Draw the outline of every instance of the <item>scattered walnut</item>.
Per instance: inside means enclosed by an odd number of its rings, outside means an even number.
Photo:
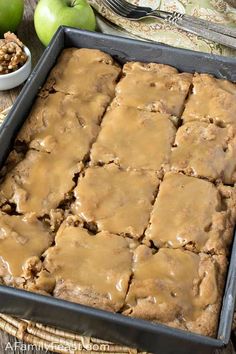
[[[16,35],[10,32],[8,32],[4,34],[4,39],[0,39],[0,75],[5,74],[7,74],[13,72],[17,70],[22,66],[24,65],[27,60],[27,56],[24,51],[24,46],[22,42],[18,39]]]

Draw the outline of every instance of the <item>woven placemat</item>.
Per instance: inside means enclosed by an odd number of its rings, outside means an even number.
[[[96,339],[95,338],[82,336],[75,333],[68,332],[40,324],[14,318],[7,315],[0,314],[0,329],[9,334],[24,342],[32,345],[39,350],[52,351],[58,353],[82,354],[89,353],[98,353],[121,354],[126,353],[135,354],[139,352],[137,350]]]
[[[11,106],[9,107],[3,111],[1,112],[0,113],[0,124],[2,124],[2,123],[9,112],[11,108]]]

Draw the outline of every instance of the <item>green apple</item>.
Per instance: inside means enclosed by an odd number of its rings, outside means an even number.
[[[65,25],[82,29],[91,30],[95,30],[96,24],[95,16],[91,7],[86,0],[40,0],[37,6],[35,11],[34,18],[35,29],[40,40],[46,47],[56,31],[60,25]]]
[[[20,23],[22,19],[24,10],[24,0],[0,0],[0,38],[2,38],[4,33],[8,31],[15,32]]]

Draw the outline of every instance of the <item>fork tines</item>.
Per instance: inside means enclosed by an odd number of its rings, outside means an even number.
[[[128,2],[124,0],[103,0],[104,4],[110,9],[118,14],[119,14],[122,16],[128,16],[131,12],[136,11],[134,12],[144,11],[144,10],[148,11],[152,10],[150,8],[142,7],[142,9],[139,7]]]

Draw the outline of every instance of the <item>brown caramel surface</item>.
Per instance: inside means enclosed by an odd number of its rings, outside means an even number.
[[[81,178],[75,190],[76,201],[74,205],[73,212],[77,215],[81,216],[85,221],[95,223],[99,230],[120,234],[127,234],[135,238],[139,238],[143,234],[144,230],[148,224],[149,216],[151,211],[154,198],[159,182],[154,173],[150,173],[131,171],[125,171],[112,164],[101,167],[94,167],[86,169],[85,176]]]
[[[190,96],[187,103],[185,110],[183,114],[183,118],[184,122],[193,121],[193,120],[202,121],[214,122],[221,125],[234,124],[235,126],[236,120],[236,84],[230,82],[226,80],[217,79],[210,75],[206,74],[195,74],[193,80],[193,92]]]
[[[229,201],[226,195],[221,194],[220,189],[216,188],[215,185],[207,181],[171,172],[166,174],[160,188],[152,213],[149,227],[146,231],[146,242],[152,241],[156,247],[167,247],[176,248],[185,247],[190,250],[218,253],[224,253],[227,249],[231,241],[233,234],[233,227],[235,220],[235,215],[231,215],[231,208],[235,208],[235,189],[228,187],[233,196]]]
[[[164,323],[172,326],[195,331],[195,332],[207,335],[215,335],[217,327],[217,312],[220,306],[223,279],[227,262],[223,256],[216,256],[212,257],[204,254],[195,254],[188,251],[168,249],[161,249],[154,255],[151,249],[141,244],[134,252],[133,279],[126,300],[127,307],[125,314],[132,316]]]
[[[115,102],[119,105],[126,105],[132,107],[156,112],[165,113],[180,117],[184,108],[184,102],[189,90],[192,80],[192,75],[187,73],[179,73],[175,68],[161,64],[147,64],[135,62],[126,63],[123,69],[124,77],[118,84],[116,88],[116,95]]]
[[[107,232],[102,232],[95,235],[89,234],[87,230],[64,223],[57,233],[55,246],[47,250],[44,263],[44,267],[55,281],[55,287],[53,291],[54,296],[87,305],[100,307],[111,311],[118,310],[123,306],[126,293],[128,288],[128,284],[131,273],[132,255],[130,247],[130,240],[124,238]],[[40,282],[43,287],[43,276],[41,276]]]
[[[97,135],[98,129],[98,125],[109,101],[99,94],[93,97],[93,100],[84,100],[77,96],[73,95],[68,95],[59,92],[57,93],[49,95],[45,98],[38,97],[29,116],[19,134],[16,141],[28,143],[31,148],[38,150],[50,152],[59,144],[69,144],[70,139],[79,141],[77,148],[78,157],[83,158],[84,154],[84,145],[86,154],[89,146],[85,141],[90,141]],[[81,150],[82,155],[79,154]]]
[[[51,244],[51,237],[47,230],[42,223],[38,221],[34,214],[30,214],[23,216],[11,216],[1,212],[0,215],[0,278],[4,279],[5,283],[11,285],[23,283],[25,278],[29,277],[31,262],[35,263],[35,258],[38,262],[42,254]]]
[[[217,180],[223,181],[226,184],[234,184],[236,181],[236,132],[234,127],[230,126],[223,128],[219,127],[214,124],[199,122],[189,122],[180,127],[177,132],[175,143],[176,148],[173,149],[172,153],[171,164],[173,169],[179,171],[183,171],[187,174],[199,177],[205,177],[212,181]]]
[[[2,202],[5,200],[15,204],[17,212],[24,213],[35,212],[39,217],[50,213],[51,210],[57,208],[62,200],[63,201],[75,185],[73,179],[76,173],[80,171],[82,165],[74,159],[73,154],[70,158],[67,149],[50,154],[43,152],[39,152],[32,150],[28,152],[24,160],[19,163],[6,177],[1,186],[1,198]],[[71,145],[68,145],[69,149],[73,152],[73,141],[71,141]]]
[[[86,99],[91,98],[99,93],[111,98],[114,96],[116,81],[120,73],[119,65],[115,64],[111,56],[98,50],[81,48],[83,49],[70,48],[68,49],[64,49],[59,58],[56,65],[51,72],[47,81],[45,88],[52,88],[57,91],[77,95],[81,98]]]
[[[102,128],[97,140],[93,146],[91,153],[91,159],[93,164],[114,162],[124,168],[143,169],[159,171],[168,166],[171,152],[171,148],[175,137],[176,129],[170,119],[170,115],[138,110],[131,107],[122,106],[114,108],[106,114],[102,124]]]
[[[82,161],[88,153],[92,144],[98,133],[99,129],[98,125],[92,122],[99,118],[97,114],[95,118],[93,111],[89,112],[89,108],[84,110],[82,105],[80,105],[80,101],[73,96],[60,93],[57,93],[49,96],[46,100],[38,99],[35,110],[31,114],[29,121],[28,120],[17,138],[19,142],[24,142],[28,143],[29,147],[38,151],[44,151],[49,153],[54,152],[55,163],[58,155],[61,155],[61,158],[77,161]],[[96,106],[95,101],[93,106]],[[97,106],[98,110],[99,113],[99,106]],[[80,109],[75,108],[80,106]],[[102,110],[99,114],[101,116]]]

